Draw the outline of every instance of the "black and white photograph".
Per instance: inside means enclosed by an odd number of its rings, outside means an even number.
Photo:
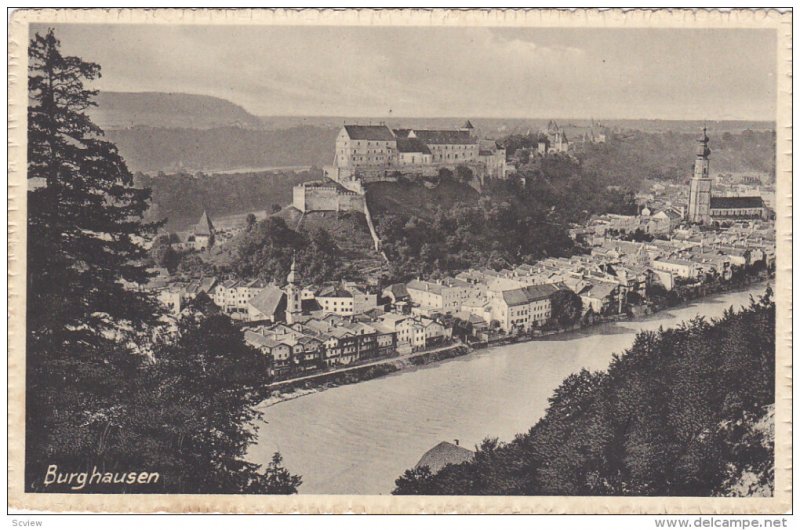
[[[11,76],[10,181],[10,277],[10,391],[11,505],[20,508],[93,512],[95,498],[120,511],[294,512],[438,512],[463,513],[511,511],[510,498],[520,512],[708,513],[784,513],[791,509],[791,149],[791,13],[735,11],[705,23],[678,10],[649,17],[620,12],[553,15],[545,10],[493,18],[491,13],[397,10],[350,17],[353,12],[225,12],[123,11],[19,10],[10,22],[16,76]],[[148,505],[155,494],[176,504]]]

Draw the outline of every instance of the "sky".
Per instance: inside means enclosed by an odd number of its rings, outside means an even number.
[[[257,115],[408,117],[538,118],[774,120],[776,109],[776,35],[774,30],[738,29],[676,29],[349,27],[187,26],[106,24],[100,25],[54,25],[63,53],[101,64],[103,76],[93,86],[101,90],[182,92],[215,96],[230,100]],[[33,26],[31,32],[45,29]]]

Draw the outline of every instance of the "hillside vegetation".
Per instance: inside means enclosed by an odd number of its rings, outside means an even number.
[[[426,468],[410,469],[396,481],[396,494],[457,495],[567,495],[706,496],[771,495],[774,482],[774,440],[772,420],[775,392],[775,306],[769,288],[764,296],[736,314],[731,307],[719,321],[708,321],[700,316],[673,329],[639,333],[631,347],[613,360],[606,372],[582,372],[568,376],[554,392],[545,416],[530,430],[507,443],[485,439],[471,462],[448,466],[433,476]]]
[[[198,221],[204,209],[213,218],[230,214],[264,211],[271,213],[272,205],[284,206],[292,202],[292,189],[296,184],[320,178],[322,171],[316,170],[299,172],[258,172],[217,175],[161,174],[154,176],[143,174],[136,174],[136,185],[152,189],[152,205],[147,215],[148,219],[156,220],[167,218],[166,229],[173,231],[184,230]]]
[[[489,181],[481,195],[448,172],[442,172],[435,187],[430,188],[420,181],[370,184],[367,189],[367,200],[392,269],[392,279],[401,280],[418,275],[438,275],[476,267],[503,268],[512,264],[527,263],[549,256],[564,256],[575,252],[567,231],[570,223],[585,221],[591,214],[601,212],[634,213],[633,194],[607,190],[593,175],[583,172],[577,161],[565,156],[552,156],[535,168],[526,169],[504,181]]]
[[[699,133],[644,133],[635,131],[622,135],[616,135],[612,141],[605,144],[590,145],[580,157],[584,170],[596,173],[605,184],[627,186],[637,190],[645,179],[685,182],[691,177]],[[710,132],[711,141],[710,170],[712,176],[722,173],[748,173],[769,175],[774,182],[775,172],[775,136],[773,131],[747,131],[737,133],[726,132],[716,135]]]
[[[607,142],[600,144],[587,144],[577,151],[576,156],[585,174],[593,174],[600,184],[607,186],[620,186],[635,190],[641,189],[645,180],[664,180],[681,183],[691,178],[695,156],[696,140],[700,133],[699,129],[689,132],[646,132],[634,130],[611,134]],[[711,176],[723,173],[746,173],[768,175],[774,182],[775,170],[775,131],[720,131],[709,130],[711,154]],[[533,133],[525,135],[509,135],[499,141],[507,148],[508,156],[514,155],[518,149],[536,149],[538,134]]]

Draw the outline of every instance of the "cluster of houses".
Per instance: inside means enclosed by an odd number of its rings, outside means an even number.
[[[643,242],[625,241],[605,234],[592,237],[590,253],[564,258],[550,258],[504,270],[473,269],[442,279],[414,279],[406,283],[390,285],[378,293],[355,283],[346,281],[317,286],[299,286],[294,265],[283,287],[257,280],[203,278],[180,282],[164,276],[155,279],[152,285],[163,302],[179,314],[187,302],[203,292],[225,313],[241,323],[246,341],[269,357],[273,377],[282,378],[420,350],[451,342],[454,321],[468,322],[472,334],[482,341],[493,333],[518,334],[544,328],[553,316],[552,300],[558,291],[571,291],[581,299],[583,323],[625,312],[631,307],[646,302],[651,287],[657,285],[668,291],[680,285],[697,284],[712,279],[730,281],[734,271],[761,262],[767,269],[775,264],[775,237],[771,222],[747,220],[716,231],[701,230],[696,225],[673,229],[672,239]]]
[[[464,271],[453,278],[433,281],[415,280],[404,285],[414,313],[450,313],[460,318],[469,319],[478,330],[490,324],[507,332],[524,331],[543,326],[551,316],[551,301],[553,293],[560,289],[569,289],[581,298],[584,318],[588,320],[598,316],[625,312],[629,305],[645,301],[650,287],[657,285],[669,291],[678,285],[702,282],[712,279],[731,280],[734,270],[762,263],[766,269],[775,265],[774,231],[770,222],[739,222],[726,229],[709,232],[691,226],[675,231],[673,239],[636,243],[603,235],[593,238],[591,253],[564,258],[551,258],[498,271],[489,269]]]

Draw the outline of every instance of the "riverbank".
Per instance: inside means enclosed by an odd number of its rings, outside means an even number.
[[[731,288],[721,285],[716,289],[705,291],[694,291],[701,294],[675,305],[668,305],[657,307],[648,307],[647,311],[616,315],[595,321],[590,324],[573,326],[569,328],[545,331],[530,335],[525,334],[501,337],[492,341],[468,344],[456,343],[431,350],[377,360],[356,366],[342,368],[326,372],[317,373],[272,383],[266,386],[269,396],[260,404],[260,408],[264,408],[336,387],[363,382],[413,368],[467,355],[477,350],[489,350],[507,345],[523,343],[540,340],[551,340],[556,336],[565,336],[599,326],[616,322],[630,322],[645,321],[663,311],[679,309],[715,295],[751,290],[755,287],[768,284],[772,278],[755,279],[745,284]]]
[[[470,347],[460,342],[427,351],[418,352],[397,357],[391,357],[356,366],[348,367],[278,382],[272,383],[265,388],[272,393],[267,399],[260,404],[260,408],[266,408],[281,402],[294,399],[335,387],[352,384],[385,376],[402,370],[425,365],[465,355],[473,351]]]
[[[311,393],[300,399],[291,399],[262,410],[264,419],[259,424],[256,442],[248,449],[248,461],[267,465],[275,451],[280,451],[287,468],[303,477],[302,494],[389,494],[395,486],[395,479],[418,462],[421,455],[440,442],[459,439],[461,446],[471,449],[488,437],[511,441],[516,434],[527,432],[545,413],[555,390],[567,377],[584,369],[590,372],[606,370],[616,354],[621,355],[633,345],[636,335],[642,332],[673,328],[702,314],[707,320],[721,318],[727,309],[749,305],[749,299],[763,295],[766,284],[754,285],[745,291],[722,293],[653,314],[635,321],[619,321],[529,342],[494,347],[416,369],[403,370],[382,378]]]

